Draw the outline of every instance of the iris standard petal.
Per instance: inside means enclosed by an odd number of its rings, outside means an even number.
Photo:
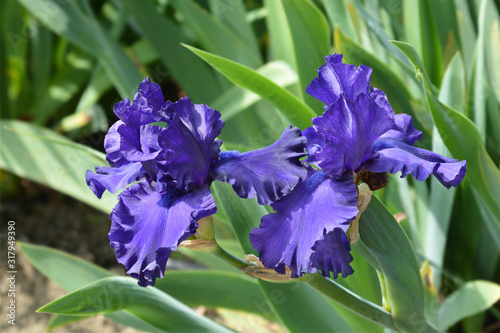
[[[124,158],[123,154],[120,149],[120,143],[121,139],[117,129],[125,124],[121,120],[116,121],[110,128],[105,136],[104,142],[104,146],[106,153],[106,157],[109,164],[113,167],[119,167],[125,164],[129,164],[130,162]]]
[[[137,279],[140,286],[154,285],[156,278],[163,277],[167,260],[171,252],[176,250],[179,243],[194,234],[198,226],[197,221],[216,212],[216,207],[208,185],[187,193],[175,188],[168,191],[162,195],[157,193],[147,181],[130,186],[119,195],[119,201],[111,214],[112,223],[109,238],[116,254],[117,260],[124,265],[129,275]]]
[[[132,105],[130,105],[130,101],[127,97],[122,101],[115,104],[113,108],[114,113],[126,124],[134,128],[138,128],[139,126],[159,121],[168,121],[163,117],[167,114],[163,114],[165,109],[171,104],[170,101],[165,101],[159,85],[155,83],[151,83],[150,79],[146,78],[141,83],[135,96]]]
[[[416,141],[420,140],[422,136],[422,132],[414,128],[412,117],[406,114],[395,114],[394,118],[397,128],[388,131],[379,137],[382,138],[392,138],[410,145],[413,145]]]
[[[317,132],[314,127],[309,127],[302,132],[302,134],[307,140],[307,145],[306,149],[307,153],[307,157],[306,161],[309,163],[313,163],[316,164],[317,158],[317,154],[321,153],[324,148],[325,144],[325,138],[323,134]]]
[[[386,103],[383,97],[377,94],[361,94],[354,102],[342,97],[336,102],[328,106],[323,115],[312,120],[316,131],[325,136],[325,148],[316,156],[323,171],[336,178],[342,177],[345,171],[357,171],[361,164],[372,157],[372,145],[379,136],[391,129],[397,129],[390,105]]]
[[[160,135],[159,142],[160,146],[165,152],[165,158],[163,170],[177,181],[178,187],[188,189],[194,186],[200,186],[208,181],[208,177],[211,161],[217,158],[221,142],[215,139],[221,132],[224,123],[220,118],[220,112],[201,104],[194,104],[186,97],[172,104],[171,107],[175,113],[167,129]]]
[[[433,173],[441,183],[448,188],[452,186],[457,186],[464,178],[466,171],[466,161],[460,161],[442,156],[427,150],[411,146],[400,141],[392,139],[380,139],[374,144],[373,149],[379,156],[363,164],[366,169],[373,172],[389,172],[393,174],[400,171],[402,173],[401,177],[405,177],[407,174],[411,174],[416,180],[422,181],[428,178]]]
[[[321,101],[327,105],[336,102],[341,95],[353,101],[362,93],[368,93],[370,88],[370,76],[372,72],[371,68],[362,65],[357,68],[353,65],[345,64],[341,63],[343,55],[339,54],[325,56],[325,64],[318,69],[318,77],[314,79],[306,89],[307,93]]]
[[[310,170],[306,180],[298,184],[293,191],[272,205],[276,212],[264,216],[259,227],[251,231],[250,238],[252,245],[259,254],[260,261],[268,268],[273,269],[280,273],[284,273],[284,265],[289,266],[292,271],[292,277],[297,277],[307,273],[313,273],[328,266],[325,260],[331,262],[332,256],[321,256],[325,243],[319,243],[315,248],[321,252],[315,257],[314,265],[312,259],[315,252],[313,248],[317,242],[323,240],[325,235],[337,228],[346,231],[351,221],[357,216],[358,208],[357,189],[353,182],[352,177],[337,181],[331,179],[322,171]],[[331,242],[329,235],[325,242]]]
[[[345,231],[341,228],[335,228],[334,230],[327,233],[325,230],[323,239],[316,242],[312,249],[314,252],[311,258],[312,265],[321,271],[324,276],[329,277],[331,271],[335,279],[340,273],[344,279],[355,272],[349,264],[354,260],[350,253],[351,247]]]
[[[142,167],[141,163],[131,163],[118,167],[103,167],[95,166],[95,173],[90,170],[87,170],[86,175],[86,180],[87,184],[97,197],[101,198],[104,191],[107,190],[112,193],[124,188],[130,184],[141,179],[147,175],[146,170]]]
[[[130,126],[120,126],[117,131],[120,136],[120,150],[126,160],[133,162],[142,162],[152,160],[156,158],[160,154],[162,149],[159,145],[158,141],[160,133],[167,129],[154,125],[142,125],[137,128]]]
[[[299,129],[288,126],[279,140],[267,147],[243,153],[235,151],[221,152],[219,164],[213,169],[214,179],[231,184],[238,195],[243,198],[250,198],[256,195],[259,203],[268,205],[278,200],[284,195],[292,191],[299,181],[306,178],[307,171],[300,159],[306,155],[304,151],[307,141]]]

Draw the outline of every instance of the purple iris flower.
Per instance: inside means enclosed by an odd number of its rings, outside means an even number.
[[[384,92],[370,86],[370,77],[372,70],[368,67],[341,63],[342,55],[337,54],[325,57],[326,64],[319,68],[317,76],[306,89],[308,93],[326,104],[324,114],[313,119],[313,125],[302,133],[308,140],[308,162],[321,169],[311,168],[306,179],[297,185],[295,189],[272,205],[276,212],[263,217],[259,228],[253,230],[250,235],[253,246],[260,254],[263,265],[284,274],[284,265],[290,266],[293,278],[320,270],[327,277],[332,272],[335,278],[341,272],[343,278],[353,273],[350,263],[352,258],[346,232],[358,212],[357,188],[354,179],[368,173],[373,174],[401,172],[402,178],[409,174],[422,182],[432,174],[446,187],[456,186],[463,180],[466,170],[466,162],[448,158],[413,145],[423,134],[414,128],[411,116],[404,114],[395,115]]]
[[[268,147],[243,153],[235,151],[220,152],[221,141],[215,138],[220,135],[224,123],[220,118],[220,113],[204,104],[193,104],[189,98],[183,98],[176,102],[165,101],[158,84],[151,83],[148,77],[141,83],[132,105],[128,99],[114,105],[114,112],[120,119],[110,129],[106,136],[104,144],[110,167],[96,167],[94,172],[88,170],[86,174],[87,183],[93,192],[100,198],[106,189],[112,193],[125,188],[118,196],[118,202],[111,214],[112,223],[109,238],[118,260],[124,265],[129,275],[137,279],[140,286],[154,285],[156,277],[163,277],[167,260],[171,252],[176,250],[180,242],[195,234],[200,219],[214,214],[217,210],[210,188],[212,181],[218,180],[230,183],[241,198],[257,197],[259,204],[270,204],[291,191],[308,173],[301,158],[305,156],[306,140],[299,129],[289,126],[278,141]]]

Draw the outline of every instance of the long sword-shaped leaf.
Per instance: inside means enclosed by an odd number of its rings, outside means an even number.
[[[150,2],[140,2],[132,0],[127,0],[126,5],[130,12],[132,17],[139,27],[146,38],[149,39],[152,45],[156,50],[161,61],[184,90],[196,103],[209,103],[218,96],[221,90],[213,72],[210,68],[195,56],[181,46],[180,43],[185,42],[184,31],[169,18],[160,14]]]
[[[212,53],[218,54],[224,57],[243,64],[252,68],[256,68],[260,66],[262,62],[259,52],[251,48],[242,39],[226,26],[211,15],[192,0],[171,0],[172,5],[181,13],[185,16],[186,23],[193,31],[204,48]]]
[[[432,113],[437,128],[447,147],[454,157],[463,160],[467,160],[467,171],[466,175],[475,191],[481,199],[484,206],[489,212],[492,219],[485,219],[486,224],[490,230],[498,249],[500,249],[500,203],[497,198],[500,198],[500,171],[488,154],[482,142],[480,133],[477,127],[465,116],[438,101],[434,96],[427,92],[427,102]]]
[[[43,312],[73,315],[91,315],[111,313],[124,310],[134,315],[160,330],[171,332],[231,332],[230,330],[198,314],[188,307],[166,294],[155,288],[145,288],[138,286],[136,280],[128,277],[109,277],[86,286],[40,308],[37,312]]]
[[[61,4],[53,0],[42,1],[30,0],[19,0],[31,13],[40,18],[43,23],[50,29],[56,33],[63,36],[76,45],[88,52],[95,55],[103,65],[122,97],[127,97],[132,98],[136,90],[136,86],[141,82],[142,76],[132,61],[123,50],[100,26],[97,22],[78,11],[71,2],[66,2]]]
[[[473,281],[465,284],[456,291],[447,297],[439,309],[439,326],[443,331],[464,318],[471,316],[487,309],[500,300],[500,285],[487,281]]]
[[[424,242],[423,251],[425,258],[431,263],[433,270],[434,285],[439,288],[444,257],[444,253],[446,246],[448,230],[453,206],[453,201],[455,192],[454,188],[447,189],[434,177],[432,177],[429,205],[429,213],[426,217],[425,232],[423,238]],[[458,52],[446,70],[438,98],[444,103],[454,107],[463,108],[464,102],[465,87],[464,83],[465,79],[465,70]],[[445,156],[451,157],[451,155],[439,134],[438,128],[434,127],[433,132],[432,151]]]
[[[52,248],[24,243],[19,243],[21,251],[24,253],[32,265],[48,278],[56,283],[66,291],[70,292],[101,279],[112,276],[112,273],[98,266],[74,256]],[[128,313],[121,311],[106,314],[107,317],[119,323],[149,332],[156,331],[157,329],[138,318]],[[63,325],[73,319],[69,318],[54,319],[54,326]]]
[[[254,313],[259,313],[259,308],[255,305],[265,301],[265,297],[262,292],[257,282],[240,273],[236,273],[216,271],[197,271],[167,271],[164,278],[157,281],[155,287],[161,290],[185,304],[189,306],[204,306],[210,308],[224,308]]]
[[[85,173],[87,169],[93,169],[97,165],[106,165],[105,155],[86,146],[74,143],[63,136],[51,130],[20,121],[0,121],[0,136],[2,144],[0,151],[0,168],[4,169],[17,175],[45,185],[88,204],[108,214],[116,203],[116,195],[105,193],[102,199],[97,199],[92,193],[86,184]],[[101,136],[88,139],[97,140],[96,144],[100,144],[105,136]]]
[[[214,68],[225,76],[235,84],[239,86],[247,89],[259,95],[270,102],[277,107],[292,124],[303,129],[311,125],[311,118],[317,115],[307,105],[285,89],[251,69],[245,66],[232,61],[196,48],[186,45],[184,46],[204,60]]]
[[[321,112],[323,106],[322,102],[303,92],[316,75],[316,71],[320,66],[324,64],[324,57],[330,53],[331,36],[328,24],[325,18],[317,8],[308,0],[280,0],[284,10],[293,45],[293,51],[295,54],[295,64],[299,79],[300,92],[302,93],[304,101],[310,106],[319,112]]]
[[[376,197],[372,197],[371,202],[367,210],[363,213],[359,222],[359,232],[362,243],[355,243],[354,246],[361,254],[369,252],[368,262],[375,260],[375,268],[380,269],[384,276],[387,295],[395,325],[404,331],[415,332],[424,332],[432,329],[426,323],[423,310],[423,292],[418,265],[415,254],[404,232],[392,215],[387,209]]]

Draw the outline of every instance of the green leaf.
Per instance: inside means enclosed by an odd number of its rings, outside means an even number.
[[[194,102],[201,103],[208,103],[215,99],[221,91],[220,86],[210,68],[199,59],[180,45],[181,43],[186,41],[183,30],[168,18],[160,14],[150,2],[139,2],[131,0],[127,0],[126,5],[132,17],[142,31],[144,35],[151,43],[156,50],[162,62],[175,79],[191,98]]]
[[[157,280],[155,287],[175,298],[181,302],[191,307],[202,306],[210,308],[219,308],[219,307],[253,313],[260,313],[256,304],[264,302],[265,298],[257,282],[242,273],[235,273],[216,271],[197,271],[166,271],[165,278]]]
[[[262,289],[267,298],[265,302],[256,305],[263,316],[268,318],[275,311],[290,332],[353,332],[352,328],[345,321],[335,310],[326,298],[320,293],[309,285],[301,282],[287,283],[275,283],[259,280]]]
[[[45,185],[53,189],[73,197],[109,214],[117,201],[116,196],[105,192],[101,200],[96,198],[86,184],[85,174],[88,169],[93,170],[96,165],[106,165],[105,155],[101,153],[83,145],[77,144],[51,130],[19,121],[0,121],[0,136],[2,144],[0,151],[0,168],[4,169],[17,175]],[[104,140],[103,136],[95,140]],[[101,144],[101,141],[95,143]]]
[[[339,26],[340,30],[350,38],[356,41],[356,34],[352,20],[352,19],[348,10],[348,4],[345,3],[348,1],[339,1],[323,0],[321,1],[325,9],[325,10],[330,22],[331,30],[334,30],[336,26]]]
[[[57,315],[53,315],[49,322],[47,323],[46,330],[49,332],[55,329],[75,323],[86,319],[93,318],[91,317],[81,316],[59,315],[55,314]]]
[[[482,143],[481,135],[477,127],[465,116],[438,101],[434,96],[427,92],[427,101],[437,128],[447,147],[455,159],[467,160],[467,170],[466,175],[475,191],[490,214],[495,219],[484,219],[494,239],[498,249],[500,249],[500,203],[497,198],[500,198],[500,171],[490,157]]]
[[[32,39],[32,47],[31,58],[33,77],[34,98],[36,98],[43,94],[44,89],[47,84],[48,83],[52,66],[53,40],[53,35],[46,27],[38,27],[35,34]]]
[[[426,71],[423,63],[417,52],[414,47],[407,43],[402,42],[398,41],[390,41],[395,45],[403,51],[413,64],[418,77],[423,75],[428,88],[436,97],[437,95],[430,78]]]
[[[362,16],[371,30],[375,35],[380,43],[394,58],[398,60],[399,63],[403,65],[405,69],[410,68],[411,64],[402,52],[394,45],[389,42],[391,39],[382,26],[380,22],[372,16],[366,8],[357,0],[355,0],[354,3]]]
[[[210,104],[211,107],[221,112],[222,117],[226,122],[243,111],[261,100],[260,96],[252,92],[242,88],[236,87],[232,87]],[[297,74],[291,69],[289,65],[281,61],[275,61],[273,62],[269,62],[263,66],[257,69],[257,73],[269,79],[281,87],[286,87],[298,82]]]
[[[480,281],[479,280],[469,282],[460,287],[459,289],[447,297],[439,309],[439,327],[443,330],[445,330],[461,320],[467,317],[471,316],[487,309],[500,300],[500,285],[487,281]]]
[[[34,266],[44,275],[67,291],[70,292],[101,279],[112,276],[112,273],[98,266],[74,256],[52,248],[24,243],[18,242],[20,249],[30,262]],[[110,314],[106,314],[107,317],[119,323],[141,330],[150,332],[156,330],[152,326],[138,318],[128,313],[120,311]],[[63,321],[65,319],[59,319],[56,323]]]
[[[247,18],[247,14],[244,1],[240,0],[230,2],[226,2],[217,0],[209,0],[208,4],[212,13],[217,19],[225,24],[236,34],[237,34],[260,60],[260,51],[255,33],[251,23]]]
[[[466,71],[466,77],[470,78],[472,70],[475,45],[476,45],[476,36],[475,27],[474,23],[472,19],[467,0],[455,0],[457,22],[461,44],[461,53],[463,57]]]
[[[237,195],[229,184],[218,182],[214,182],[211,187],[218,207],[228,218],[232,225],[237,238],[246,254],[256,254],[256,253],[251,244],[248,236],[251,230],[259,225],[260,218],[267,213],[264,206],[258,205],[256,198],[244,201],[240,198]]]
[[[160,330],[171,332],[231,332],[231,331],[205,317],[198,315],[190,308],[155,288],[145,288],[138,286],[136,280],[128,277],[109,277],[86,286],[40,308],[38,312],[54,313],[70,315],[91,315],[111,313],[117,311],[124,310],[136,316]]]
[[[113,87],[113,83],[107,75],[104,69],[99,65],[94,71],[88,83],[81,96],[77,106],[74,112],[85,112],[97,103],[104,93]],[[158,59],[158,55],[151,44],[148,39],[141,39],[131,45],[129,50],[133,57],[138,59],[141,64],[147,65]]]
[[[69,2],[61,4],[53,0],[47,0],[43,2],[32,0],[19,0],[32,14],[36,16],[50,29],[91,54],[95,55],[106,70],[108,75],[113,81],[115,86],[122,96],[132,98],[137,90],[137,85],[142,81],[142,76],[132,61],[119,45],[104,31],[96,21],[86,16],[80,12]]]
[[[405,331],[422,332],[430,329],[425,321],[423,310],[423,293],[419,269],[415,254],[404,232],[392,215],[387,209],[376,197],[372,197],[370,205],[362,215],[359,224],[359,232],[362,243],[354,243],[354,247],[362,254],[368,252],[370,256],[366,259],[370,262],[376,259],[375,268],[381,269],[385,279],[387,294],[395,325]]]
[[[267,10],[268,14],[266,18],[266,23],[269,36],[269,58],[273,60],[285,61],[294,68],[296,68],[296,62],[295,53],[293,49],[293,43],[290,29],[288,28],[288,24],[282,1],[270,0],[264,0],[265,9]]]
[[[314,109],[320,112],[324,106],[322,102],[304,92],[307,87],[317,74],[316,70],[324,63],[324,57],[330,53],[331,37],[329,27],[325,18],[317,8],[308,0],[281,0],[283,8],[285,12],[289,30],[291,34],[291,38],[295,55],[295,64],[299,79],[299,83],[301,95],[307,104]]]
[[[251,69],[247,67],[227,59],[214,55],[191,46],[186,45],[184,46],[204,60],[238,86],[245,88],[259,95],[270,102],[277,107],[292,124],[303,129],[311,125],[311,118],[316,116],[315,112],[287,90],[278,86],[278,85]]]
[[[69,101],[80,90],[82,86],[89,77],[93,64],[93,56],[86,54],[82,54],[70,52],[65,59],[66,65],[59,70],[54,76],[49,84],[43,86],[44,92],[30,104],[29,113],[35,116],[34,121],[38,124],[45,124],[50,117],[65,103]]]
[[[317,290],[328,296],[332,300],[348,309],[364,319],[368,319],[385,327],[390,328],[395,328],[391,314],[379,306],[372,303],[360,297],[356,294],[343,287],[334,281],[319,274],[307,275],[308,283]],[[357,324],[354,323],[353,326]]]
[[[485,142],[487,125],[486,120],[487,115],[486,104],[486,90],[488,86],[486,71],[485,46],[487,30],[490,26],[484,26],[487,24],[486,20],[487,0],[483,0],[481,3],[479,15],[478,19],[480,23],[477,42],[474,55],[474,63],[472,71],[472,75],[469,87],[469,100],[467,112],[468,117],[472,119],[478,128],[482,138],[483,143]]]
[[[452,211],[455,192],[454,188],[447,189],[434,177],[432,177],[429,204],[429,210],[428,214],[425,218],[425,230],[421,238],[425,244],[422,246],[424,256],[433,266],[433,273],[434,285],[439,288],[449,225]],[[465,70],[459,54],[457,53],[446,70],[439,94],[439,100],[445,104],[458,107],[463,107],[464,103],[465,89]],[[437,128],[433,127],[432,147],[431,151],[447,157],[452,157],[441,137]]]
[[[500,48],[500,20],[498,19],[492,23],[490,30],[490,37],[488,42],[489,48],[486,50],[487,54],[486,54],[488,61],[489,59],[488,66],[489,72],[491,77],[490,78],[491,82],[496,82],[497,84],[493,86],[494,92],[497,99],[498,103],[500,103]]]
[[[252,68],[258,68],[262,63],[260,53],[254,49],[250,48],[248,44],[221,22],[217,20],[192,0],[171,0],[172,5],[181,13],[184,15],[186,24],[191,28],[204,48],[208,51]]]
[[[421,0],[419,2],[420,27],[422,30],[421,34],[422,42],[422,57],[425,68],[427,68],[430,74],[430,80],[434,85],[439,86],[441,82],[443,71],[442,51],[432,9],[431,0]]]

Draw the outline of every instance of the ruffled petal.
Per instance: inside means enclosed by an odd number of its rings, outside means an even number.
[[[302,135],[307,138],[307,145],[306,150],[308,155],[306,161],[309,163],[315,163],[317,160],[317,154],[321,153],[325,145],[325,138],[323,134],[317,132],[314,127],[310,127],[302,132]]]
[[[352,178],[336,181],[330,179],[324,172],[311,170],[306,180],[298,184],[293,191],[272,205],[276,212],[264,216],[261,220],[260,227],[251,231],[250,239],[255,250],[259,252],[261,261],[267,268],[274,269],[279,273],[284,273],[285,265],[289,266],[292,271],[292,277],[297,277],[307,273],[313,273],[329,265],[323,261],[332,262],[332,255],[323,256],[325,243],[332,243],[330,236],[324,237],[337,228],[346,231],[351,221],[356,217],[358,210],[357,190]],[[315,251],[319,251],[317,255],[313,257]],[[316,243],[324,239],[324,242]],[[316,250],[312,249],[316,245]]]
[[[175,188],[162,195],[157,193],[147,181],[130,186],[119,195],[119,201],[111,214],[112,223],[109,238],[112,246],[115,250],[117,260],[124,265],[129,275],[137,279],[140,286],[155,285],[155,279],[163,277],[167,260],[171,252],[176,250],[179,243],[195,233],[198,226],[197,221],[216,212],[216,207],[208,185],[187,193]]]
[[[104,146],[108,163],[113,167],[119,167],[125,164],[131,163],[125,159],[120,149],[120,143],[121,139],[117,129],[125,125],[120,119],[112,125],[105,136],[104,142]]]
[[[345,231],[340,228],[336,228],[332,231],[327,233],[324,232],[324,238],[316,242],[312,249],[314,252],[311,258],[312,265],[321,271],[324,276],[329,277],[332,271],[334,278],[337,278],[338,274],[341,273],[343,278],[355,273],[350,264],[354,259],[350,253],[351,247]]]
[[[267,147],[243,153],[235,151],[221,152],[219,164],[213,169],[214,179],[229,183],[241,198],[250,198],[256,195],[259,203],[268,205],[278,200],[292,190],[299,181],[306,178],[307,171],[300,159],[306,155],[304,151],[306,144],[306,138],[302,136],[300,129],[289,126],[285,130],[280,139],[273,144]]]
[[[95,173],[90,170],[87,170],[86,175],[86,180],[87,184],[97,197],[101,198],[104,191],[107,190],[112,193],[124,188],[130,184],[141,179],[147,175],[146,170],[142,167],[141,163],[131,163],[118,167],[103,167],[95,166]]]
[[[209,168],[211,161],[217,158],[219,151],[221,140],[214,140],[221,132],[224,123],[220,118],[220,113],[203,104],[194,104],[186,97],[171,105],[175,113],[168,127],[161,135],[159,141],[160,146],[165,152],[164,171],[173,177],[176,181],[179,187],[188,189],[194,186],[200,186],[208,181]]]
[[[127,97],[122,101],[115,104],[113,108],[114,113],[128,126],[135,128],[139,128],[139,126],[148,124],[159,121],[164,121],[168,122],[168,112],[165,111],[171,103],[169,101],[165,101],[159,85],[155,83],[151,83],[150,79],[146,78],[140,84],[132,105],[130,105],[130,101]]]
[[[397,114],[394,118],[397,128],[388,131],[379,137],[382,138],[391,138],[405,143],[409,145],[413,145],[416,141],[420,140],[422,136],[422,132],[414,128],[412,117],[406,114]]]
[[[161,153],[161,149],[158,143],[160,133],[167,129],[153,125],[142,125],[136,129],[130,126],[121,126],[117,129],[120,136],[120,150],[126,160],[133,162],[140,162],[152,160],[156,158]]]
[[[368,93],[370,88],[370,77],[372,72],[371,68],[362,65],[357,68],[353,65],[345,64],[341,63],[343,55],[339,54],[336,54],[325,57],[325,64],[318,69],[318,77],[314,79],[307,88],[306,92],[328,105],[336,102],[341,95],[353,101],[362,93]]]
[[[379,136],[391,129],[397,128],[391,108],[382,95],[375,94],[368,95],[360,94],[354,103],[342,97],[335,103],[328,106],[323,115],[312,120],[317,132],[322,133],[325,137],[325,148],[316,156],[323,171],[334,177],[339,178],[347,171],[357,171],[361,164],[372,157],[372,145]]]
[[[403,178],[409,173],[419,181],[426,180],[432,173],[445,187],[457,186],[464,178],[466,171],[466,161],[460,161],[442,156],[427,150],[411,146],[399,141],[391,139],[381,139],[374,144],[373,150],[378,153],[378,157],[374,158],[363,165],[368,170],[374,172],[389,172],[393,174],[397,172],[401,171]]]

